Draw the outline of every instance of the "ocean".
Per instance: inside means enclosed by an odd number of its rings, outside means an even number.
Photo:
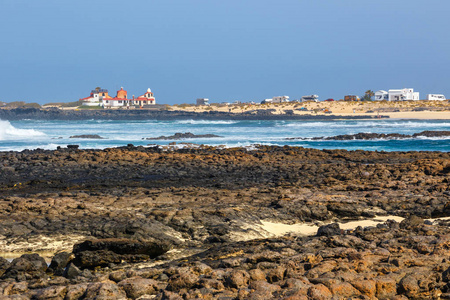
[[[256,144],[273,145],[284,145],[323,149],[332,149],[392,151],[450,151],[450,137],[444,138],[416,138],[393,140],[358,140],[342,141],[308,140],[314,137],[326,137],[345,134],[354,134],[362,132],[373,133],[393,133],[412,134],[427,130],[445,130],[450,131],[450,120],[412,120],[383,119],[375,120],[304,121],[219,121],[185,120],[160,121],[152,120],[129,120],[125,121],[107,120],[64,121],[40,120],[5,121],[0,119],[0,151],[21,151],[25,149],[55,149],[59,146],[64,147],[70,144],[79,145],[81,149],[100,149],[123,146],[130,144],[137,146],[158,145],[166,145],[175,141],[171,140],[161,140],[153,141],[144,139],[150,137],[169,136],[179,132],[190,132],[197,135],[202,134],[213,134],[221,136],[216,138],[190,139],[175,142],[183,142],[216,146],[221,145],[228,147],[244,147]],[[69,136],[96,134],[106,139],[74,139]],[[296,137],[306,138],[307,140],[285,140]]]

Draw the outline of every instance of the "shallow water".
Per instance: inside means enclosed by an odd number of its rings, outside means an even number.
[[[136,146],[153,144],[166,145],[174,141],[166,140],[151,141],[143,139],[149,137],[168,136],[178,132],[191,132],[195,134],[217,134],[221,138],[195,139],[188,139],[183,142],[212,145],[224,145],[228,147],[247,146],[254,144],[299,146],[304,147],[322,149],[332,149],[394,151],[450,151],[450,138],[422,138],[399,140],[332,141],[316,140],[284,140],[287,138],[300,137],[304,138],[325,137],[346,134],[355,134],[360,132],[381,133],[394,133],[411,134],[427,130],[450,130],[450,120],[407,120],[384,119],[380,120],[297,121],[223,121],[189,120],[160,121],[152,120],[130,120],[126,121],[108,120],[60,121],[25,120],[8,122],[0,120],[0,151],[32,149],[54,149],[58,146],[64,147],[69,144],[78,144],[82,148],[102,148],[124,146],[130,143]],[[70,139],[70,135],[97,134],[106,138],[102,140],[86,139]]]

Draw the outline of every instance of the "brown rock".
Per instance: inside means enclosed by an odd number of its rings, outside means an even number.
[[[308,296],[312,299],[320,300],[324,300],[331,299],[332,295],[331,291],[324,285],[322,284],[318,284],[313,286],[308,289]]]
[[[367,296],[371,298],[375,297],[376,291],[376,282],[373,280],[355,280],[351,282],[354,287],[363,295]]]
[[[262,270],[258,269],[253,269],[249,271],[249,274],[252,281],[264,281],[266,278],[265,274]]]
[[[198,281],[198,275],[195,274],[189,270],[183,269],[179,270],[177,270],[178,273],[174,275],[170,278],[168,283],[167,290],[172,291],[178,291],[182,289],[189,289],[193,287]]]
[[[77,300],[81,298],[84,293],[85,293],[87,288],[87,284],[79,284],[75,285],[71,285],[67,287],[67,293],[65,297],[65,300]]]
[[[40,300],[64,300],[68,290],[66,286],[52,286],[47,288],[33,291],[33,299]]]
[[[374,279],[376,283],[376,297],[380,299],[389,299],[394,296],[397,292],[397,288],[396,281],[392,278],[386,276],[384,277],[378,277]]]
[[[128,298],[136,299],[143,295],[149,295],[154,293],[158,289],[156,281],[151,279],[146,279],[138,277],[132,277],[134,278],[129,278],[119,282],[118,285],[120,287],[125,291]]]
[[[248,284],[250,277],[250,275],[244,270],[233,270],[225,279],[226,282],[228,286],[235,288],[239,288],[246,287]]]
[[[115,283],[111,282],[99,282],[95,283],[92,283],[87,286],[85,297],[82,299],[89,300],[125,300],[126,296],[125,292],[118,287]]]
[[[360,292],[351,285],[350,283],[346,282],[336,282],[338,283],[331,284],[329,290],[330,288],[331,293],[336,296],[348,298],[346,297],[355,297],[360,295]]]

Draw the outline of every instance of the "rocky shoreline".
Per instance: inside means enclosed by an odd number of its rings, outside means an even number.
[[[308,149],[289,147],[259,146],[255,149],[203,147],[165,151],[158,147],[129,147],[99,150],[79,150],[73,147],[54,150],[27,150],[20,152],[0,152],[0,252],[18,253],[47,251],[53,253],[50,268],[38,254],[26,254],[12,261],[0,260],[0,295],[5,299],[331,299],[357,298],[362,299],[450,298],[450,232],[446,219],[432,222],[423,219],[450,217],[450,152],[382,152]],[[295,231],[280,237],[262,225],[266,221],[278,224],[315,224],[320,228],[313,237]],[[388,215],[405,217],[400,223],[392,220],[373,226],[343,230],[336,224]]]
[[[279,114],[274,114],[272,109],[262,109],[236,113],[216,111],[192,112],[185,111],[153,110],[105,110],[71,110],[49,109],[25,108],[17,108],[15,109],[0,109],[0,120],[4,120],[11,121],[28,119],[35,120],[88,120],[92,119],[103,120],[145,120],[149,119],[158,120],[250,120],[326,120],[349,119],[371,119],[388,118],[388,116],[381,115],[377,116],[367,115],[343,116],[337,115],[298,115],[289,113]]]
[[[302,137],[286,138],[286,140],[363,140],[386,139],[403,139],[420,138],[427,137],[446,138],[450,137],[450,131],[423,131],[421,132],[412,134],[412,135],[396,133],[387,133],[389,134],[381,133],[361,133],[353,134],[341,135],[326,137],[318,137],[306,138]]]

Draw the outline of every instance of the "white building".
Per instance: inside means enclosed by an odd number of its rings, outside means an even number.
[[[273,99],[267,98],[269,99],[263,99],[265,100],[261,101],[261,104],[268,104],[273,102]]]
[[[387,91],[383,90],[378,90],[380,91],[375,92],[375,101],[378,101],[389,100],[389,93]]]
[[[275,96],[277,97],[273,97],[272,100],[273,103],[278,103],[289,102],[289,96]]]
[[[90,96],[79,100],[82,101],[82,105],[85,106],[103,106],[103,101],[102,103],[103,98],[108,98],[108,90],[106,89],[102,89],[98,87],[98,88],[95,89],[91,91]]]
[[[419,92],[413,92],[415,91],[411,88],[405,88],[403,89],[390,89],[388,92],[388,100],[391,101],[401,101],[416,100],[420,100]]]
[[[428,94],[426,100],[439,100],[443,101],[447,99],[446,98],[443,94]]]
[[[207,98],[198,98],[196,101],[196,105],[210,105],[209,103],[209,99]]]
[[[307,96],[302,96],[301,98],[301,102],[310,101],[318,102],[319,100],[319,96],[317,95],[305,95]]]

